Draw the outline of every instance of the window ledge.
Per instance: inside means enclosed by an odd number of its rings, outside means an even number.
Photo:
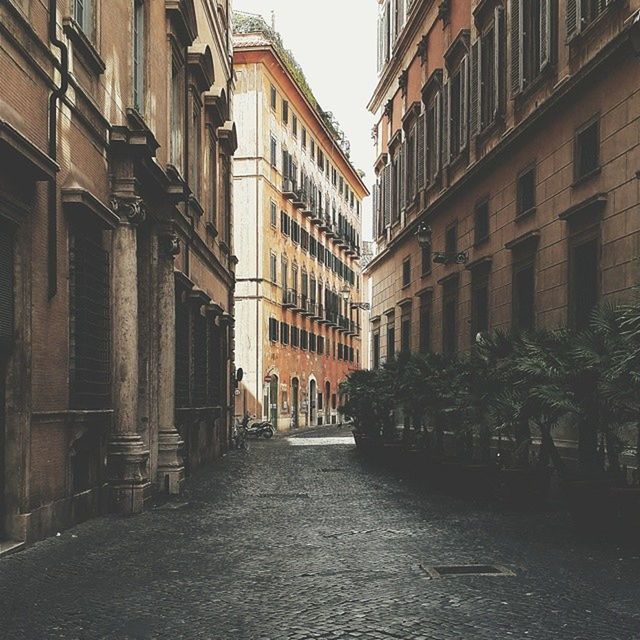
[[[72,17],[65,17],[63,20],[63,31],[73,44],[73,54],[78,54],[97,76],[105,72],[106,66],[95,46],[83,31],[78,23]]]
[[[576,177],[574,181],[571,185],[573,189],[582,185],[601,173],[601,166],[599,166],[594,169],[590,171],[579,177]]]
[[[521,109],[530,99],[532,94],[536,93],[552,77],[555,71],[555,64],[550,63],[533,80],[514,96],[514,100],[516,109]]]
[[[192,194],[189,198],[189,206],[190,210],[194,212],[196,216],[200,217],[204,214],[204,209],[197,197]]]
[[[526,210],[517,214],[515,218],[515,222],[518,223],[531,217],[535,215],[536,211],[536,207],[533,207]]]
[[[488,242],[490,238],[489,234],[487,234],[487,235],[474,241],[473,247],[476,248],[480,247]]]

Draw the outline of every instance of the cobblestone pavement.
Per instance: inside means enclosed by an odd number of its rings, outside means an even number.
[[[640,638],[640,553],[579,540],[564,517],[554,513],[522,515],[422,492],[396,474],[367,466],[350,444],[293,447],[286,438],[252,444],[249,453],[231,453],[222,462],[191,479],[184,495],[129,519],[100,518],[0,560],[0,636],[1,640],[108,639],[306,640],[318,638],[472,640],[513,638],[519,640],[628,640]],[[466,576],[430,579],[420,566],[461,563],[498,563],[512,569],[514,577]],[[347,436],[346,431],[332,428],[313,432],[314,436]]]

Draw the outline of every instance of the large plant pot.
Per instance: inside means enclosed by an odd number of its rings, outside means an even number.
[[[499,501],[509,506],[527,508],[533,506],[539,506],[545,503],[549,496],[550,484],[552,470],[547,467],[539,468],[501,469],[497,474],[496,496]]]

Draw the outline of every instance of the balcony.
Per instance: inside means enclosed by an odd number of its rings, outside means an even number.
[[[301,313],[305,316],[312,317],[316,314],[315,307],[316,307],[315,303],[306,296],[302,294],[301,299]]]
[[[290,200],[293,200],[295,196],[295,187],[296,187],[295,183],[291,178],[285,177],[283,179],[283,183],[282,192],[284,197]]]
[[[327,310],[325,316],[326,324],[337,329],[338,325],[338,312],[331,310]]]
[[[312,205],[312,212],[311,219],[312,223],[320,225],[323,221],[324,217],[324,211],[322,206],[318,205]]]
[[[319,225],[319,229],[325,232],[328,236],[332,229],[332,225],[331,220],[329,216],[325,214],[321,219]]]
[[[294,189],[294,196],[292,200],[293,205],[298,209],[301,209],[304,214],[308,206],[307,201],[307,196],[305,190],[301,188],[296,188],[298,189]]]
[[[322,304],[318,304],[317,307],[317,315],[315,318],[319,324],[329,324],[324,307]]]
[[[311,319],[318,321],[321,317],[322,312],[321,307],[315,300],[309,300],[309,311]]]
[[[293,289],[285,289],[283,292],[282,305],[286,308],[294,308],[296,305],[297,292]]]

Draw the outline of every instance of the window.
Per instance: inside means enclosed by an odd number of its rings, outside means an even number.
[[[303,350],[308,350],[309,346],[309,335],[308,331],[303,329],[302,331],[301,329],[300,340],[300,348]]]
[[[271,201],[270,204],[270,222],[271,226],[276,227],[277,225],[277,207],[275,202]]]
[[[372,346],[372,368],[375,369],[379,368],[380,364],[380,336],[379,332],[373,333]]]
[[[416,180],[416,122],[410,128],[406,140],[405,158],[406,164],[405,170],[406,182],[406,194],[407,206],[411,205],[415,196]]]
[[[93,8],[94,0],[74,0],[74,18],[86,36],[92,41],[94,37],[93,18]]]
[[[281,231],[285,236],[289,236],[291,232],[291,220],[290,216],[281,210],[280,215],[281,213]]]
[[[292,120],[292,133],[295,139],[298,135],[298,120],[297,116],[293,113]]]
[[[304,251],[308,251],[309,247],[309,233],[306,229],[301,229],[301,242],[300,240],[301,247]]]
[[[283,255],[281,258],[281,277],[283,293],[283,297],[285,295],[288,285],[289,280],[288,275],[288,261]]]
[[[566,11],[567,19],[567,32],[570,39],[579,33],[590,24],[603,14],[610,6],[614,5],[614,0],[567,0],[567,7]]]
[[[183,169],[183,133],[184,111],[183,107],[184,103],[184,68],[174,55],[172,66],[171,89],[171,135],[170,162],[181,172]]]
[[[310,155],[312,160],[316,159],[315,158],[315,142],[312,138],[311,140],[310,149]]]
[[[144,15],[145,7],[144,0],[134,0],[133,16],[133,102],[135,109],[142,113],[144,112],[144,92],[145,48],[145,28]]]
[[[387,361],[392,361],[395,357],[395,316],[392,314],[387,317]]]
[[[190,147],[189,178],[191,190],[196,198],[200,197],[200,189],[201,181],[200,177],[201,163],[201,139],[202,135],[201,128],[201,108],[196,96],[192,94],[192,112],[190,132],[191,134]]]
[[[485,32],[480,39],[481,55],[481,59],[480,71],[481,75],[480,92],[480,104],[481,128],[485,127],[493,121],[496,104],[495,84],[496,80],[495,49],[495,31],[493,27]]]
[[[486,332],[489,328],[489,268],[480,266],[472,271],[471,294],[471,333],[472,343],[477,334],[481,332]]]
[[[291,327],[291,346],[295,348],[299,348],[300,346],[300,331],[298,327],[292,326]]]
[[[467,140],[468,116],[467,118],[468,104],[467,96],[468,86],[468,55],[465,55],[456,69],[451,72],[448,84],[448,125],[449,129],[448,136],[449,150],[448,157],[454,159],[466,148]]]
[[[574,151],[574,175],[576,181],[589,176],[597,172],[600,167],[599,146],[600,148],[599,121],[596,119],[579,129],[576,133]]]
[[[271,109],[275,112],[277,109],[277,93],[275,87],[271,84],[270,91],[270,103]]]
[[[307,131],[305,127],[303,127],[302,130],[301,144],[303,149],[306,149],[307,145]]]
[[[419,322],[419,347],[420,353],[428,353],[431,349],[431,322],[432,296],[430,292],[420,295]]]
[[[425,246],[421,247],[421,273],[423,276],[431,273],[432,267],[432,250],[430,244]]]
[[[208,178],[208,195],[209,223],[215,227],[217,215],[217,188],[218,174],[217,170],[218,156],[218,151],[215,138],[213,132],[209,129]]]
[[[403,310],[401,318],[401,351],[408,354],[411,350],[411,307],[407,306]]]
[[[282,122],[286,125],[288,124],[289,118],[289,102],[283,99],[282,104]]]
[[[522,216],[534,212],[536,204],[536,176],[535,167],[531,167],[520,174],[517,180],[517,216]]]
[[[309,351],[315,353],[317,350],[317,337],[315,333],[311,332],[309,334]]]
[[[270,141],[270,161],[271,165],[275,168],[277,167],[277,143],[276,139],[272,134]]]
[[[300,227],[298,223],[294,221],[291,221],[291,237],[292,241],[296,244],[300,244]]]
[[[458,282],[457,278],[451,278],[444,283],[443,288],[443,311],[442,320],[443,342],[443,353],[446,355],[452,355],[456,353],[457,349],[457,336],[458,294]]]
[[[438,91],[427,107],[426,134],[426,176],[428,184],[432,184],[435,180],[440,170],[440,132],[441,122],[440,111],[441,95]]]
[[[290,328],[288,324],[284,322],[280,322],[280,340],[283,345],[289,345],[290,339],[289,341],[290,335]]]
[[[445,234],[445,252],[447,259],[453,259],[457,254],[457,224],[452,224],[446,229]]]
[[[13,345],[14,337],[14,244],[13,235],[10,229],[6,228],[0,220],[0,351]]]
[[[516,94],[532,84],[550,64],[551,58],[552,18],[552,0],[511,0],[511,45],[512,91]]]
[[[279,326],[278,321],[274,318],[269,318],[269,338],[271,342],[278,342],[279,338]]]
[[[78,225],[73,228],[70,235],[69,272],[69,286],[70,396],[72,407],[76,409],[105,409],[111,405],[110,350],[110,280],[109,253],[103,249],[101,229]]]
[[[577,330],[583,329],[587,326],[592,312],[598,302],[599,294],[599,263],[600,245],[598,237],[594,233],[591,238],[571,238],[569,268],[570,272],[569,293],[569,323],[571,327]]]
[[[317,336],[317,353],[320,355],[324,354],[325,348],[325,338],[321,336]]]
[[[475,208],[474,215],[474,241],[476,245],[480,244],[489,238],[490,229],[489,227],[490,223],[489,218],[489,203],[487,199],[485,201],[478,203]]]
[[[514,259],[512,289],[512,302],[513,324],[516,329],[523,330],[533,329],[535,325],[535,253],[531,251],[521,251],[514,254]]]
[[[411,264],[410,257],[408,257],[403,261],[402,270],[402,288],[409,286],[411,282]]]
[[[277,283],[277,259],[275,253],[270,253],[270,279],[272,283]]]
[[[198,305],[198,307],[192,311],[192,373],[191,406],[199,407],[206,406],[207,402],[208,335],[207,317]]]

